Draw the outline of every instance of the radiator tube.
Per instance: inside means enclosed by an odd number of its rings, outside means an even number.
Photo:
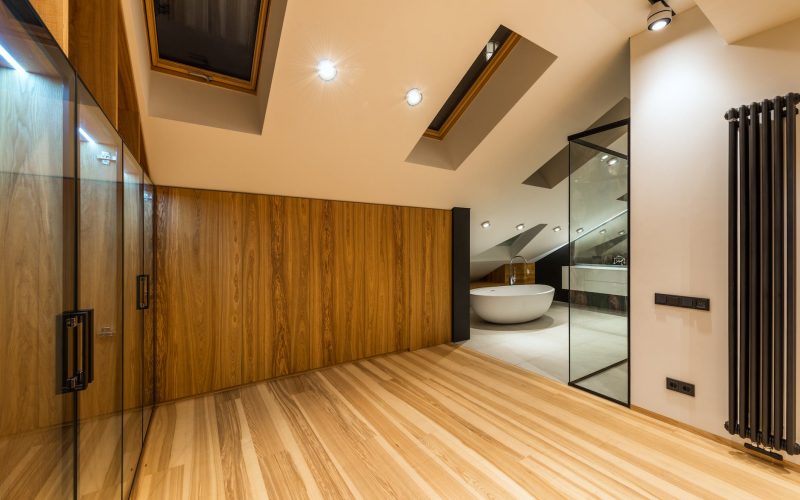
[[[784,225],[783,212],[784,208],[783,155],[783,99],[777,96],[773,102],[774,117],[772,131],[773,193],[773,315],[774,319],[773,342],[773,421],[772,425],[773,447],[779,448],[783,434],[784,392],[783,380],[784,374],[784,283]]]
[[[796,216],[796,181],[795,177],[796,161],[796,139],[797,135],[796,118],[797,94],[789,94],[786,98],[786,184],[787,210],[786,214],[787,240],[786,249],[787,255],[786,268],[786,278],[787,282],[786,293],[787,314],[786,345],[786,449],[791,454],[795,454],[796,434],[796,304],[796,234],[795,226]]]
[[[760,210],[760,291],[760,309],[761,325],[760,330],[761,344],[760,397],[759,402],[761,409],[760,421],[762,445],[769,445],[771,433],[772,385],[771,375],[772,369],[772,266],[772,233],[772,218],[771,213],[772,203],[771,124],[770,101],[766,100],[761,103],[760,150],[760,193],[761,197]]]
[[[738,222],[738,145],[737,141],[738,121],[734,118],[736,110],[731,110],[728,115],[729,123],[729,153],[728,232],[728,274],[729,278],[728,297],[728,371],[729,375],[728,386],[728,432],[732,434],[736,433],[737,415],[737,366],[738,312],[737,308],[738,300],[738,240],[737,236]]]
[[[759,150],[759,129],[758,104],[754,103],[750,105],[749,151],[748,166],[749,180],[748,184],[749,194],[749,230],[748,234],[749,256],[749,295],[748,299],[749,319],[749,357],[748,362],[749,386],[748,412],[750,423],[750,429],[749,436],[752,442],[758,442],[760,425],[759,385],[760,337],[759,333],[760,323],[759,307],[760,283],[760,247],[759,243],[760,229],[759,213],[760,203]]]
[[[749,247],[748,243],[749,231],[749,209],[750,201],[749,197],[748,144],[749,130],[748,107],[742,106],[739,111],[740,120],[739,127],[739,136],[740,202],[739,230],[740,260],[740,307],[739,370],[739,427],[738,433],[741,438],[746,438],[750,422],[748,411],[749,391],[749,312],[748,301],[750,284],[748,267],[749,257]]]

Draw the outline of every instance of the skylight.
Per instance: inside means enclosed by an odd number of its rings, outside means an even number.
[[[189,2],[177,0],[145,0],[152,66],[154,70],[234,89],[255,92],[264,38],[269,0],[211,0],[200,2]]]

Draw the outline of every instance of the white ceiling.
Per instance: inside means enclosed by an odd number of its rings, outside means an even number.
[[[156,184],[439,208],[468,207],[472,209],[471,255],[478,254],[516,234],[517,223],[567,226],[566,182],[551,190],[521,184],[526,178],[566,144],[566,135],[581,131],[628,94],[628,37],[642,30],[649,7],[647,0],[458,0],[386,2],[355,0],[288,0],[262,133],[254,134],[160,117],[152,110],[157,80],[150,69],[141,0],[123,0],[123,10],[134,63],[151,175]],[[557,56],[556,60],[456,171],[406,163],[405,159],[491,33],[502,23]],[[522,253],[532,258],[560,245],[567,235],[546,229]],[[316,77],[314,67],[321,58],[331,58],[338,63],[339,77],[328,84]],[[403,102],[406,90],[418,86],[424,93],[424,102],[412,109]],[[674,0],[671,4],[678,13],[694,5],[691,0]],[[479,223],[491,219],[492,229],[482,230]],[[157,89],[159,104],[164,102],[164,89]]]

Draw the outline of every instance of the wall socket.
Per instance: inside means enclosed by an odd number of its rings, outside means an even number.
[[[693,397],[695,396],[695,385],[687,382],[685,382],[667,377],[666,380],[666,388],[670,390],[684,394]]]

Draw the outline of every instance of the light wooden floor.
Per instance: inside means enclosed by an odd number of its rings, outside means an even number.
[[[384,356],[162,406],[156,410],[133,498],[366,498],[569,497],[649,497],[800,498],[800,475],[712,441],[463,348],[443,346],[418,351]]]

